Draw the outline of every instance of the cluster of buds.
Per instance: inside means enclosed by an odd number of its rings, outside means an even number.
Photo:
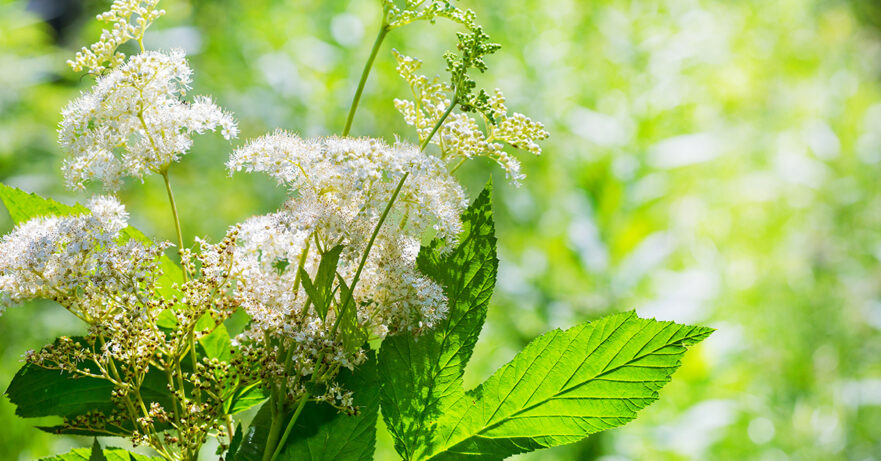
[[[89,48],[84,47],[78,52],[73,60],[68,60],[68,64],[74,71],[79,72],[86,70],[93,74],[99,74],[108,69],[114,68],[125,61],[125,55],[118,51],[119,46],[133,39],[141,43],[146,30],[153,21],[165,14],[165,10],[155,8],[159,0],[115,0],[110,10],[97,15],[98,20],[107,23],[113,23],[112,30],[103,29],[99,41],[93,44]]]

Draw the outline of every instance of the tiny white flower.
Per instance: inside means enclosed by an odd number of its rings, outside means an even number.
[[[181,98],[191,82],[191,71],[181,50],[169,52],[147,52],[132,57],[124,64],[98,80],[94,88],[69,104],[62,112],[63,118],[59,128],[59,141],[69,155],[62,168],[69,187],[80,190],[88,182],[100,180],[109,191],[119,187],[124,176],[133,176],[139,178],[150,172],[161,173],[188,151],[192,144],[191,136],[220,128],[223,136],[229,140],[237,135],[236,124],[231,115],[220,109],[209,97],[197,96],[191,104]]]

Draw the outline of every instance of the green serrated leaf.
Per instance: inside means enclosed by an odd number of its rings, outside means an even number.
[[[2,200],[14,223],[20,223],[36,217],[45,216],[65,216],[89,213],[88,209],[81,205],[70,206],[48,199],[42,197],[34,193],[28,193],[16,188],[0,183],[0,200]]]
[[[9,399],[16,407],[15,413],[19,416],[27,418],[50,416],[72,417],[85,414],[91,411],[97,411],[109,414],[117,409],[111,401],[111,396],[114,386],[111,382],[102,379],[79,376],[75,377],[69,373],[40,367],[32,364],[26,364],[15,375],[5,393]],[[169,409],[172,404],[171,397],[167,389],[166,376],[159,371],[151,369],[144,378],[140,392],[146,402],[157,402]],[[94,435],[109,435],[104,432],[98,433],[89,430],[71,429],[63,426],[39,427],[43,431],[59,434]],[[117,434],[124,432],[108,427],[107,430]],[[83,341],[75,336],[74,341]]]
[[[443,286],[449,302],[449,311],[445,321],[416,338],[408,333],[387,337],[382,344],[379,355],[379,371],[383,378],[381,400],[385,421],[395,440],[395,448],[403,458],[409,459],[430,441],[432,424],[454,403],[463,395],[462,376],[486,317],[487,306],[495,284],[497,268],[496,245],[491,208],[492,185],[488,185],[462,216],[463,228],[457,247],[449,253],[441,252],[441,242],[435,241],[428,247],[423,248],[417,261],[420,271]]]
[[[634,312],[613,315],[565,330],[554,330],[534,340],[512,360],[481,385],[462,396],[438,422],[432,444],[414,459],[449,460],[500,460],[518,453],[575,442],[591,434],[622,425],[634,419],[638,411],[658,399],[658,392],[678,368],[687,347],[706,338],[713,329],[638,318]]]
[[[359,414],[354,416],[342,414],[328,404],[308,402],[293,428],[285,446],[276,461],[367,461],[372,459],[375,443],[376,421],[379,408],[379,378],[377,372],[375,354],[369,350],[368,360],[353,372],[343,369],[337,380],[345,389],[354,391],[354,403],[359,409]],[[234,458],[235,461],[262,461],[263,450],[271,424],[271,410],[267,401],[253,419]]]
[[[162,458],[152,457],[117,448],[105,448],[101,454],[104,458],[94,458],[97,459],[103,459],[107,461],[162,461]],[[42,458],[38,461],[92,461],[93,448],[78,448],[64,454]]]

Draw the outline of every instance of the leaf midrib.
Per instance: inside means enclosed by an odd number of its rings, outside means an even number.
[[[646,357],[656,353],[662,349],[669,347],[700,336],[700,333],[691,333],[671,343],[667,343],[654,349],[650,352],[637,356],[623,364],[607,370],[568,388],[564,388],[550,396],[540,401],[516,411],[491,424],[485,425],[479,430],[458,440],[454,444],[449,444],[450,437],[448,438],[443,449],[432,454],[430,459],[449,450],[468,439],[475,437],[490,438],[494,439],[498,437],[489,437],[482,434],[502,424],[511,418],[535,408],[559,397],[563,394],[567,393],[590,382],[598,380],[603,377]],[[632,382],[665,382],[668,380],[641,380]],[[467,416],[467,409],[463,416]],[[698,328],[693,331],[699,331]]]

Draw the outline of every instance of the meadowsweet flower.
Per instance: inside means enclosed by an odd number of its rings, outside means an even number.
[[[192,73],[181,50],[169,52],[148,52],[131,57],[127,62],[104,77],[99,78],[93,90],[73,101],[62,111],[63,119],[59,128],[59,141],[71,156],[64,163],[63,170],[68,186],[80,190],[89,181],[101,181],[107,189],[113,190],[119,187],[124,176],[142,177],[149,172],[162,172],[189,150],[192,144],[191,136],[220,128],[223,136],[228,140],[237,136],[237,126],[231,115],[223,111],[207,97],[199,96],[189,103],[181,100],[189,88]]]
[[[309,309],[310,302],[298,272],[300,260],[308,276],[315,277],[323,252],[336,245],[344,245],[336,271],[344,279],[351,282],[357,269],[370,229],[366,226],[358,226],[363,230],[356,232],[339,225],[341,216],[333,216],[333,210],[318,204],[303,204],[301,200],[292,200],[284,210],[268,215],[251,218],[238,226],[238,244],[234,253],[232,270],[237,280],[237,296],[259,330],[282,332],[295,329],[299,341],[319,333],[296,329],[291,323],[318,319],[317,311]],[[430,327],[446,314],[446,300],[441,287],[418,272],[415,263],[419,248],[418,240],[388,233],[380,233],[367,259],[353,298],[358,326],[376,337],[384,337],[389,331],[412,330]],[[332,310],[320,324],[326,327],[333,324],[338,314]]]
[[[443,161],[406,144],[390,146],[379,140],[330,137],[306,140],[285,132],[276,132],[251,142],[234,152],[228,164],[231,171],[258,171],[267,173],[291,189],[291,198],[279,211],[247,220],[233,229],[237,236],[230,272],[235,280],[235,297],[252,319],[251,327],[238,338],[242,364],[258,363],[260,368],[254,370],[264,382],[285,382],[289,399],[296,399],[303,385],[296,380],[314,374],[317,367],[353,368],[367,359],[360,347],[367,338],[380,338],[397,331],[417,332],[435,324],[447,314],[447,300],[440,286],[417,271],[416,260],[422,236],[429,230],[451,245],[461,229],[459,217],[466,204],[463,190],[448,173]],[[331,290],[332,307],[321,313],[305,287],[304,278],[315,281],[324,256],[332,251],[340,251]],[[404,173],[409,172],[390,213],[368,252],[368,243]],[[334,389],[321,398],[347,412],[352,402],[346,394]],[[368,254],[357,284],[353,283],[364,253]],[[321,372],[331,389],[334,373]],[[345,324],[341,336],[334,330],[338,324]],[[287,354],[279,364],[279,350]]]
[[[88,203],[90,214],[41,217],[24,222],[0,240],[0,292],[9,304],[39,298],[55,300],[83,318],[94,319],[103,317],[115,307],[108,299],[114,299],[121,302],[135,301],[141,289],[155,279],[157,272],[157,261],[168,244],[148,246],[132,240],[121,242],[120,231],[125,228],[128,216],[123,206],[111,197],[96,197]]]
[[[440,157],[446,161],[461,160],[484,156],[495,161],[505,170],[507,178],[517,186],[525,177],[520,171],[520,163],[516,158],[503,150],[506,144],[512,147],[525,150],[535,155],[540,155],[541,149],[537,142],[548,137],[548,133],[542,124],[519,113],[508,114],[504,96],[497,88],[488,99],[492,117],[480,116],[487,131],[482,130],[474,118],[464,113],[451,113],[444,122],[430,142],[440,148]],[[418,73],[421,64],[419,60],[395,52],[398,73],[409,83],[415,100],[395,99],[395,106],[402,115],[406,123],[416,128],[419,139],[423,141],[430,136],[433,129],[451,103],[448,96],[454,89],[436,77],[432,79]]]
[[[310,206],[301,213],[323,214],[327,228],[340,227],[339,232],[360,236],[364,229],[372,230],[404,172],[411,173],[400,192],[395,209],[400,216],[396,232],[419,239],[428,228],[433,228],[438,237],[452,243],[462,228],[458,217],[467,204],[463,189],[448,172],[440,159],[421,153],[417,147],[404,144],[390,146],[378,139],[329,137],[306,140],[285,132],[279,131],[250,142],[233,153],[227,165],[231,171],[256,171],[268,173],[297,194],[297,200]],[[351,245],[356,245],[356,239],[350,238]],[[357,245],[367,244],[365,239]]]
[[[97,15],[97,20],[113,24],[112,30],[103,29],[99,41],[87,48],[83,47],[76,55],[74,59],[66,61],[74,71],[78,72],[88,69],[89,73],[98,74],[108,69],[112,69],[123,63],[125,59],[125,55],[117,50],[119,46],[133,39],[141,42],[146,30],[154,20],[165,14],[165,10],[157,9],[156,5],[159,0],[115,0],[109,11]]]

